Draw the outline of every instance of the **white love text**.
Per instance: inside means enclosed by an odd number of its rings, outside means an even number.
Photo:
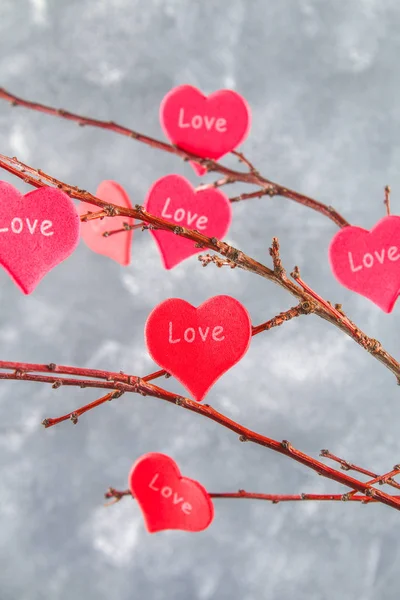
[[[185,501],[184,497],[180,497],[176,491],[172,487],[168,486],[157,487],[156,483],[159,477],[159,473],[156,473],[150,482],[148,487],[156,492],[159,492],[165,499],[169,499],[172,505],[179,505],[183,513],[187,515],[191,514],[192,508],[191,504]]]
[[[400,259],[400,255],[397,246],[390,246],[386,254],[385,248],[383,248],[378,252],[376,249],[373,253],[365,253],[361,259],[360,263],[356,265],[360,260],[355,261],[352,252],[348,252],[348,258],[351,272],[356,272],[361,270],[365,267],[366,268],[372,268],[375,264],[379,264],[383,265],[386,260],[394,262]]]
[[[32,221],[27,217],[24,219],[16,217],[11,220],[10,227],[0,228],[0,233],[5,233],[10,231],[15,234],[21,234],[24,230],[32,235],[36,234],[40,234],[46,237],[54,235],[54,231],[50,231],[53,225],[51,221],[47,220],[43,220],[39,226],[38,222],[38,218]]]
[[[208,131],[214,130],[220,133],[223,133],[227,131],[227,123],[225,118],[220,118],[197,115],[192,116],[192,118],[185,122],[184,108],[180,108],[179,115],[178,124],[179,128],[191,128],[198,130],[204,128]]]
[[[220,342],[225,339],[225,335],[222,335],[224,327],[217,325],[212,328],[211,335],[210,332],[210,327],[208,326],[203,328],[199,325],[196,329],[192,327],[186,328],[183,333],[183,338],[187,343],[191,343],[195,341],[198,334],[202,342],[206,342],[210,335],[212,340],[216,342]],[[176,336],[174,340],[173,328],[173,324],[170,320],[169,325],[169,338],[168,340],[170,344],[175,344],[181,342],[181,338]]]
[[[190,210],[187,211],[183,208],[169,209],[173,214],[168,214],[168,210],[171,200],[170,198],[167,198],[164,205],[161,215],[163,217],[171,220],[178,223],[184,222],[189,228],[193,227],[199,230],[204,230],[207,226],[208,221],[208,217],[195,213]]]

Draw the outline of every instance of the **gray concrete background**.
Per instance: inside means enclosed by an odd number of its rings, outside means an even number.
[[[101,496],[109,485],[124,487],[132,462],[146,451],[164,451],[177,461],[184,474],[197,479],[211,491],[249,490],[272,493],[343,492],[343,488],[274,453],[238,441],[237,436],[201,418],[153,399],[128,395],[83,417],[76,427],[69,423],[44,431],[41,419],[62,414],[98,397],[94,390],[52,389],[23,382],[0,382],[0,600],[64,600],[199,599],[316,600],[398,598],[399,514],[388,507],[339,503],[280,505],[243,501],[218,501],[213,526],[196,536],[177,531],[147,535],[136,503],[126,501],[106,510]],[[400,88],[399,84],[400,6],[396,0],[287,0],[221,1],[146,0],[0,0],[0,84],[21,96],[99,118],[110,119],[162,138],[157,109],[165,93],[178,84],[191,83],[207,93],[228,86],[245,95],[253,112],[252,131],[243,148],[265,176],[335,206],[350,222],[370,229],[383,214],[383,187],[391,184],[393,213],[398,213],[400,190]],[[4,272],[0,272],[0,346],[3,359],[78,365],[143,375],[155,368],[144,349],[143,330],[147,314],[158,302],[175,295],[198,305],[213,294],[231,294],[245,304],[255,325],[292,306],[293,298],[267,281],[237,270],[202,269],[194,256],[170,272],[164,272],[154,243],[146,233],[134,235],[132,266],[123,268],[83,246],[44,279],[32,296],[24,298]],[[290,440],[296,447],[316,457],[322,447],[380,473],[399,462],[399,390],[391,373],[336,329],[313,316],[303,317],[254,339],[245,358],[215,385],[207,399],[216,409],[270,437]],[[68,182],[93,191],[102,179],[116,179],[139,204],[154,180],[174,171],[198,182],[190,167],[171,157],[121,137],[0,103],[0,152],[13,155]],[[342,302],[350,317],[398,358],[398,305],[389,316],[365,299],[341,287],[330,273],[326,252],[336,227],[322,216],[282,198],[256,200],[236,205],[228,241],[268,265],[271,236],[280,237],[283,261],[289,270],[298,263],[306,281],[331,302]],[[1,177],[26,191],[28,186],[2,172]],[[235,195],[246,189],[240,185],[229,190]],[[169,379],[167,389],[183,390]]]

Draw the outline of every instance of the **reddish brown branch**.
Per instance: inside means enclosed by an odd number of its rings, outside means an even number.
[[[257,433],[249,429],[220,413],[207,404],[202,404],[167,391],[149,382],[148,379],[165,373],[160,371],[144,378],[131,375],[119,374],[127,383],[115,381],[115,373],[99,372],[93,371],[92,376],[96,377],[101,373],[105,381],[70,379],[64,378],[63,384],[104,388],[108,387],[120,392],[125,391],[153,397],[190,411],[214,421],[237,434],[241,442],[252,442],[284,455],[319,473],[320,475],[338,482],[369,497],[373,498],[393,508],[400,510],[400,499],[391,496],[375,488],[369,482],[365,483],[350,477],[342,471],[333,469],[298,450],[285,440],[280,442]],[[51,382],[50,376],[37,376],[31,373],[17,374],[14,363],[7,363],[13,366],[4,368],[15,368],[12,374],[2,374],[1,378],[30,380]],[[79,411],[64,416],[64,420],[68,418],[74,421]],[[94,402],[97,405],[109,399],[109,395]],[[80,408],[81,414],[90,408],[88,406]],[[82,369],[86,376],[90,376],[88,369]],[[43,365],[37,365],[39,372],[43,370]],[[34,372],[34,365],[29,365],[29,370]],[[50,426],[50,420],[45,420],[45,426]],[[80,369],[74,367],[75,376]],[[53,380],[57,382],[57,378],[53,376]],[[72,368],[64,368],[69,371]]]
[[[105,237],[109,237],[116,234],[126,232],[132,230],[138,229],[142,229],[143,231],[143,223],[141,223],[133,225],[129,225],[125,222],[123,228],[120,229],[107,231],[102,234]]]
[[[400,489],[400,484],[393,479],[392,478],[391,474],[387,474],[380,476],[373,472],[358,466],[343,459],[342,459],[331,453],[326,449],[322,449],[319,455],[330,459],[340,464],[342,469],[346,471],[353,470],[357,472],[361,473],[373,479],[381,485],[384,483],[389,485],[397,489]],[[397,464],[392,471],[397,471],[395,474],[399,471]]]
[[[275,183],[260,175],[249,160],[242,153],[234,151],[234,154],[249,168],[249,172],[234,171],[214,161],[200,158],[173,145],[157,140],[111,121],[104,121],[86,117],[61,109],[57,109],[46,105],[25,100],[18,97],[0,87],[0,98],[10,102],[12,106],[20,106],[75,122],[82,126],[92,126],[126,136],[159,150],[176,155],[186,161],[194,161],[206,167],[208,171],[220,172],[230,183],[239,182],[255,185],[266,190],[265,194],[271,196],[283,196],[318,212],[332,220],[339,227],[350,225],[335,209],[300,193]]]
[[[281,502],[306,501],[344,501],[343,494],[306,494],[304,493],[291,495],[289,494],[267,494],[247,492],[244,489],[237,492],[233,492],[219,493],[209,492],[209,496],[214,499],[237,499],[260,500],[271,502],[273,504],[277,504]],[[105,499],[111,499],[114,501],[106,504],[109,505],[119,501],[125,497],[130,497],[134,499],[129,489],[125,490],[120,490],[110,487],[104,495]],[[365,504],[372,502],[377,502],[377,500],[368,496],[362,495],[353,495],[345,501],[359,502]],[[397,495],[393,498],[400,499]]]
[[[89,212],[85,214],[80,216],[80,221],[85,222],[98,219],[103,219],[103,218],[108,216],[108,212],[103,210],[104,211],[99,211],[95,213]]]

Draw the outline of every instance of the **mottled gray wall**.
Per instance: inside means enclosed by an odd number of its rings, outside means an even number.
[[[137,504],[128,500],[106,510],[101,497],[108,485],[124,487],[132,462],[148,450],[171,454],[187,475],[200,481],[211,491],[249,490],[269,493],[342,492],[342,487],[273,452],[238,442],[237,436],[206,420],[156,400],[128,395],[83,417],[77,426],[67,423],[47,431],[40,424],[43,417],[56,416],[97,398],[95,390],[50,389],[32,383],[0,382],[1,423],[0,428],[0,600],[245,599],[317,600],[398,598],[399,513],[381,505],[333,504],[270,504],[245,501],[218,501],[213,526],[196,536],[177,531],[147,535]],[[243,148],[265,176],[333,205],[351,222],[370,229],[383,214],[383,186],[391,183],[393,212],[397,213],[400,195],[400,88],[399,83],[400,7],[397,0],[244,0],[189,2],[182,0],[0,0],[0,84],[22,96],[100,118],[113,120],[162,138],[157,111],[163,95],[175,85],[189,82],[208,93],[226,86],[243,93],[252,108],[253,128]],[[202,268],[194,257],[166,273],[148,233],[134,235],[132,265],[125,269],[81,246],[70,258],[45,278],[33,295],[24,298],[4,272],[0,272],[0,346],[3,359],[68,364],[145,374],[155,368],[144,349],[143,330],[147,315],[158,302],[175,295],[198,305],[213,294],[231,294],[245,304],[256,324],[293,305],[293,298],[271,283],[239,270]],[[317,457],[321,447],[381,473],[399,461],[399,390],[391,373],[330,325],[310,315],[254,339],[245,358],[215,385],[207,399],[216,409],[270,437],[290,440],[296,447]],[[139,204],[154,180],[173,171],[199,181],[187,164],[125,138],[0,103],[0,150],[92,192],[102,179],[116,179]],[[389,316],[365,299],[342,288],[330,274],[326,250],[336,228],[329,220],[284,198],[256,200],[236,205],[228,241],[268,265],[271,236],[279,236],[285,266],[299,265],[307,282],[332,302],[342,302],[350,317],[398,357],[398,305]],[[1,177],[28,191],[20,181],[2,172]],[[164,385],[182,392],[182,387],[170,380]]]

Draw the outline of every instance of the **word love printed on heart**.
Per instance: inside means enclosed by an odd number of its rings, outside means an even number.
[[[210,327],[206,327],[203,329],[200,325],[198,328],[188,327],[183,332],[183,340],[189,343],[195,342],[197,334],[198,334],[203,342],[206,342],[209,336]],[[212,328],[210,336],[216,342],[220,342],[224,340],[226,336],[222,335],[224,330],[224,329],[221,325],[217,325]],[[173,323],[171,320],[169,323],[169,336],[168,340],[170,344],[174,344],[178,343],[182,341],[182,337],[175,337],[173,334]]]
[[[400,216],[388,216],[382,219],[370,232],[358,227],[349,226],[344,228],[334,236],[329,249],[329,258],[334,275],[344,286],[370,299],[387,313],[391,312],[400,291]]]
[[[30,218],[23,219],[19,217],[14,217],[11,222],[9,227],[0,227],[0,233],[6,233],[21,234],[24,230],[29,232],[32,236],[36,233],[46,236],[50,236],[54,234],[54,231],[50,231],[53,226],[52,221],[46,220],[42,220],[38,226],[38,219],[35,219],[31,222]]]
[[[155,362],[181,382],[189,391],[195,400],[201,401],[215,382],[241,359],[247,351],[251,340],[252,328],[249,315],[244,306],[232,297],[222,295],[211,298],[197,308],[185,301],[177,298],[167,300],[156,307],[148,317],[145,327],[145,338],[148,351]]]
[[[164,98],[161,104],[160,111],[161,124],[166,135],[172,143],[181,148],[200,157],[217,160],[233,150],[246,138],[250,125],[250,110],[244,98],[232,90],[220,90],[208,96],[203,95],[197,88],[187,85],[182,85],[171,90]],[[202,175],[208,170],[202,165],[192,161],[190,162],[198,175]]]
[[[171,220],[177,223],[182,223],[183,221],[185,225],[190,228],[195,228],[199,230],[205,230],[208,222],[208,217],[204,215],[200,215],[196,212],[192,213],[190,209],[186,209],[181,207],[176,208],[170,215],[169,212],[171,209],[168,207],[171,203],[171,198],[166,198],[161,214],[161,216],[168,220]]]
[[[129,489],[141,508],[147,528],[150,533],[168,529],[177,529],[189,531],[200,531],[208,527],[214,517],[214,509],[210,496],[201,484],[196,481],[182,476],[176,463],[169,457],[160,453],[148,453],[137,460],[131,470],[129,477]]]
[[[194,114],[188,121],[186,121],[187,117],[185,117],[185,110],[186,109],[182,108],[179,110],[178,127],[183,129],[186,128],[192,128],[196,130],[204,127],[205,130],[210,131],[213,129],[218,132],[223,133],[227,132],[227,122],[225,118],[210,117],[206,115],[203,116],[198,114]]]
[[[229,200],[219,189],[208,189],[196,192],[189,182],[184,177],[174,174],[163,177],[155,182],[150,189],[143,207],[150,213],[163,218],[179,226],[189,229],[195,229],[209,237],[215,237],[221,240],[227,233],[232,219],[232,209]],[[196,247],[193,241],[165,230],[149,230],[158,246],[165,269],[171,269],[187,258],[202,251]]]
[[[386,259],[394,262],[400,259],[400,254],[397,246],[392,246],[387,249],[383,248],[380,251],[374,250],[372,254],[368,252],[361,256],[358,261],[353,258],[353,254],[349,251],[348,253],[350,269],[354,273],[364,268],[372,268],[375,264],[379,264],[383,265]]]
[[[41,280],[50,270],[68,257],[74,250],[79,243],[80,221],[76,208],[70,197],[59,189],[44,187],[24,195],[7,182],[0,181],[0,204],[1,208],[0,229],[0,263],[18,286],[26,294],[31,293]]]
[[[166,485],[162,486],[159,482],[157,485],[157,481],[160,477],[160,473],[157,472],[152,479],[148,485],[149,488],[154,491],[160,493],[163,498],[170,499],[172,505],[180,505],[182,512],[189,515],[192,511],[192,507],[190,503],[185,501],[183,495],[181,498],[178,494],[172,487]],[[156,487],[160,485],[163,487]]]

